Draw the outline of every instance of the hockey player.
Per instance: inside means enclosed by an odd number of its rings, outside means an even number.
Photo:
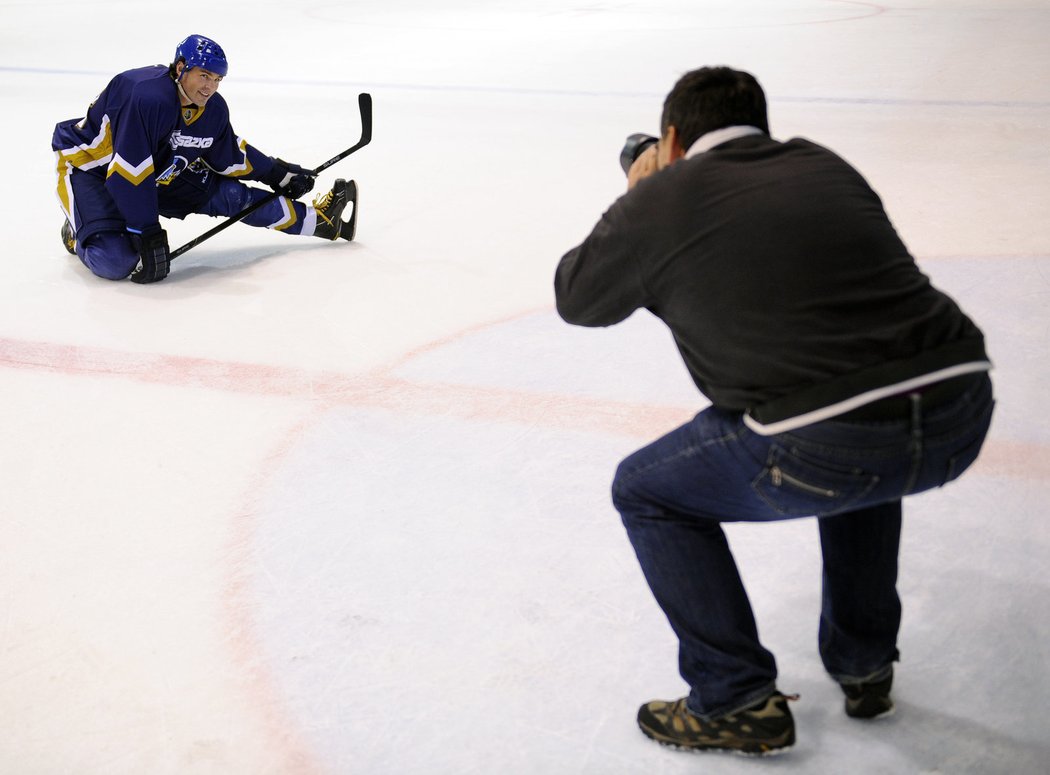
[[[227,104],[217,91],[229,68],[225,54],[214,40],[193,34],[178,44],[172,64],[137,68],[116,75],[88,109],[86,116],[57,123],[51,144],[56,156],[59,201],[67,219],[60,232],[66,249],[100,277],[146,283],[160,281],[169,273],[170,259],[166,231],[161,227],[159,217],[182,218],[191,213],[232,216],[272,193],[243,184],[242,179],[263,182],[282,195],[243,218],[246,224],[332,240],[353,238],[352,230],[341,218],[355,184],[337,180],[332,190],[309,205],[295,201],[312,190],[315,180],[311,170],[264,154],[236,134],[231,126]]]

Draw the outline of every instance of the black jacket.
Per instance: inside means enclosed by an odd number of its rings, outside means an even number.
[[[780,143],[763,134],[736,139],[674,164],[641,182],[611,206],[585,241],[562,258],[555,275],[556,308],[568,323],[604,327],[618,322],[643,307],[668,324],[695,384],[719,409],[747,412],[760,423],[773,423],[961,364],[987,363],[982,333],[948,296],[931,286],[892,227],[876,193],[853,167],[830,151],[802,138]]]

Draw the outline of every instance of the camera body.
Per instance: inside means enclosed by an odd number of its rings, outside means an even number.
[[[658,138],[642,133],[635,133],[628,137],[620,155],[620,164],[625,174],[627,174],[631,166],[638,157],[647,149],[654,144],[658,142]]]

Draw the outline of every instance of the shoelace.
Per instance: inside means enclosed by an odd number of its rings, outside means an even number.
[[[329,226],[334,225],[333,220],[328,217],[324,212],[330,204],[333,196],[333,191],[330,191],[323,195],[319,195],[313,200],[313,205],[318,214]]]

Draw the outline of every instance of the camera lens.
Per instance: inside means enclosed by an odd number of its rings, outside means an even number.
[[[657,142],[657,138],[643,133],[635,133],[628,137],[620,155],[620,164],[625,174],[627,174],[631,166],[638,157],[648,148]]]

